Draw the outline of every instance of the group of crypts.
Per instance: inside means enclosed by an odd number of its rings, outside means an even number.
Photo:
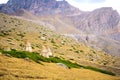
[[[53,56],[52,52],[49,46],[42,46],[42,49],[40,55],[45,56],[43,57],[50,58],[48,57]],[[27,40],[25,47],[25,51],[32,52],[33,51],[32,48],[31,43],[28,41]]]
[[[49,46],[45,45],[41,47],[43,48],[42,49],[40,53],[39,54],[47,58],[50,58],[48,57],[53,56],[53,54]],[[33,52],[33,50],[30,42],[29,41],[25,41],[25,45],[23,49],[23,51],[32,52]],[[6,46],[3,48],[5,51],[10,51],[12,49],[10,47]]]

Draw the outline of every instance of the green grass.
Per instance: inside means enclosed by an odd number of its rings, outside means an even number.
[[[85,69],[89,69],[92,70],[106,74],[112,75],[115,76],[115,74],[111,72],[97,68],[89,66],[84,66]]]
[[[12,49],[13,50],[9,51],[0,50],[1,53],[2,51],[2,54],[8,54],[14,57],[19,58],[28,58],[38,63],[40,63],[40,61],[45,62],[51,63],[49,62],[56,63],[61,63],[65,64],[68,68],[81,68],[88,69],[99,72],[106,74],[112,75],[115,76],[115,74],[111,72],[104,70],[96,68],[90,66],[86,66],[80,65],[76,63],[73,63],[67,60],[56,57],[54,57],[46,58],[42,56],[37,53],[33,52],[32,53],[30,52],[23,51],[19,51]]]

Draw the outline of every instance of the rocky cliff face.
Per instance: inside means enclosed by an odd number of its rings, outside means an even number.
[[[91,12],[85,13],[83,14],[72,18],[74,21],[75,25],[78,29],[82,30],[87,33],[90,34],[88,33],[101,34],[105,33],[109,30],[114,30],[118,28],[117,26],[120,20],[120,17],[117,11],[112,9],[111,7],[106,7],[108,8],[103,8],[97,9]]]
[[[0,12],[5,12],[3,13],[11,14],[15,13],[20,10],[23,9],[27,10],[31,12],[36,15],[40,15],[41,14],[45,15],[50,14],[65,14],[69,15],[72,11],[73,15],[74,13],[77,14],[75,13],[79,14],[80,13],[79,9],[78,9],[74,7],[69,4],[65,0],[61,1],[51,0],[9,0],[7,3],[7,4],[0,6]]]

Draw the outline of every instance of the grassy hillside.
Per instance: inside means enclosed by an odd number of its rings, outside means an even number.
[[[111,71],[119,75],[120,75],[120,70],[118,69],[120,66],[120,58],[115,57],[105,53],[101,51],[97,51],[91,48],[86,46],[81,43],[76,42],[76,41],[69,37],[62,36],[55,32],[47,28],[45,28],[42,24],[41,26],[34,23],[30,21],[27,21],[19,19],[2,14],[0,14],[0,48],[6,50],[13,49],[20,50],[24,50],[26,40],[27,41],[29,41],[32,45],[33,51],[36,52],[40,53],[43,45],[51,46],[50,47],[54,55],[58,57],[63,58],[67,60],[81,64],[93,66],[107,70]]]
[[[10,57],[22,58],[28,60],[32,60],[36,62],[41,64],[41,60],[42,62],[46,62],[51,63],[49,62],[56,63],[61,63],[65,65],[67,69],[68,67],[69,69],[74,68],[81,68],[88,69],[99,72],[106,74],[112,75],[115,76],[115,74],[111,72],[96,68],[90,66],[86,66],[80,65],[76,63],[71,62],[67,60],[59,58],[60,57],[53,57],[47,58],[40,55],[39,54],[39,53],[32,52],[20,51],[13,50],[9,51],[0,50],[1,53],[6,55]]]
[[[43,65],[36,63],[32,61],[28,61],[24,59],[19,59],[11,57],[7,57],[3,55],[0,55],[0,80],[19,80],[17,79],[22,80],[119,80],[120,78],[120,77],[117,77],[104,74],[97,72],[96,72],[86,69],[81,68],[81,69],[74,68],[70,69],[66,69],[63,67],[56,65],[58,64],[52,63],[42,63]]]

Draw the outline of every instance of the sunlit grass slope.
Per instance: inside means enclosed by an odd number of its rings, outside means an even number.
[[[24,59],[19,59],[11,57],[7,57],[3,55],[0,55],[0,80],[119,80],[120,78],[118,77],[108,75],[86,69],[80,68],[82,69],[71,68],[73,69],[67,69],[63,67],[56,65],[58,64],[52,63],[42,63],[43,65],[36,63],[32,61],[28,61]]]
[[[106,70],[111,71],[119,75],[120,75],[120,70],[118,69],[120,66],[120,58],[115,57],[105,53],[101,51],[97,51],[81,43],[79,43],[73,39],[72,38],[63,36],[58,34],[58,33],[51,30],[47,28],[45,28],[42,24],[41,26],[34,23],[30,21],[26,21],[24,20],[18,19],[12,16],[10,16],[3,14],[0,13],[0,48],[5,50],[14,49],[23,51],[25,46],[25,42],[28,41],[31,43],[33,51],[39,53],[41,52],[42,46],[46,45],[50,47],[54,55],[58,57],[63,58],[67,60],[81,64],[94,66],[97,67],[102,68]],[[97,66],[100,65],[102,66]]]

